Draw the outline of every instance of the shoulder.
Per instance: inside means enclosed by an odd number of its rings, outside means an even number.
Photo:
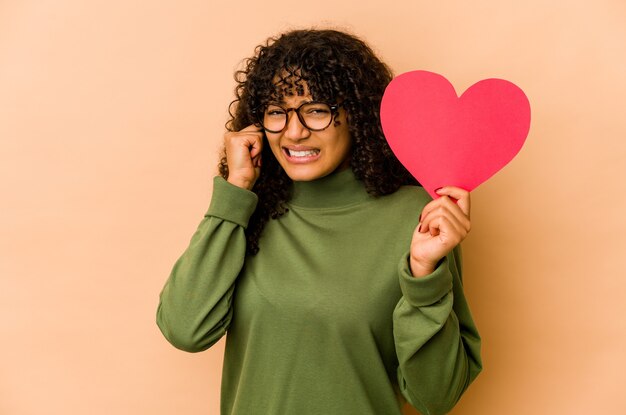
[[[407,208],[413,211],[417,210],[421,211],[425,205],[431,201],[432,199],[422,186],[414,186],[406,185],[400,187],[396,192],[380,197],[382,203],[391,205],[397,209]]]
[[[395,192],[387,195],[374,198],[369,206],[372,210],[368,209],[364,214],[370,214],[375,215],[377,221],[383,221],[389,229],[408,229],[412,232],[413,228],[418,225],[419,217],[425,205],[432,200],[428,193],[422,187],[416,186],[403,186]]]
[[[377,230],[371,234],[376,236],[377,240],[385,240],[385,243],[396,247],[398,256],[408,249],[415,228],[419,222],[420,215],[424,207],[431,199],[427,192],[422,187],[414,186],[403,186],[395,192],[384,196],[373,197],[365,209],[360,209],[359,214],[367,218],[362,223]]]

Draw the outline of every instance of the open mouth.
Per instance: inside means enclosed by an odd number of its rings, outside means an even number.
[[[307,163],[316,161],[320,156],[320,149],[312,148],[291,148],[283,147],[282,149],[288,162],[295,163]]]
[[[286,148],[284,150],[289,157],[307,157],[314,156],[318,155],[320,151],[318,149],[302,150],[294,150]]]

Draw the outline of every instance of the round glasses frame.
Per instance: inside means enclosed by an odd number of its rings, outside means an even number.
[[[299,120],[304,127],[311,131],[322,131],[329,127],[333,121],[341,104],[330,104],[319,101],[308,101],[310,102],[305,102],[296,108],[292,107],[290,108],[286,108],[274,103],[264,105],[255,110],[254,112],[259,123],[265,131],[272,133],[280,133],[287,127],[289,120],[289,112],[295,112]],[[322,104],[327,106],[330,110],[330,116],[328,122],[324,127],[318,128],[312,128],[307,125],[305,118],[300,112],[303,107],[314,105],[316,104]],[[266,127],[264,121],[265,111],[270,104],[283,110],[285,119],[283,127],[279,130],[271,130]]]

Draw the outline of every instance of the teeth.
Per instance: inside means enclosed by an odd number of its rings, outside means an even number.
[[[319,150],[312,150],[298,151],[287,149],[288,154],[293,157],[303,157],[317,155],[319,152]]]

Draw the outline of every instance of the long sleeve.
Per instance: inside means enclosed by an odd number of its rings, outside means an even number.
[[[219,176],[214,179],[213,192],[210,207],[198,227],[190,242],[189,246],[175,264],[169,277],[160,295],[160,301],[157,311],[157,324],[168,341],[177,348],[191,352],[206,350],[224,335],[230,324],[232,313],[232,300],[236,279],[242,268],[245,256],[246,244],[244,230],[257,205],[257,196],[252,192],[232,185]]]
[[[473,321],[463,291],[461,273],[461,256],[460,247],[458,247],[446,257],[432,274],[421,278],[415,278],[411,275],[408,264],[408,256],[404,256],[399,266],[400,284],[403,296],[396,306],[393,316],[394,337],[399,364],[398,373],[398,380],[402,394],[413,406],[425,415],[445,414],[451,410],[469,385],[481,371],[480,338]]]

